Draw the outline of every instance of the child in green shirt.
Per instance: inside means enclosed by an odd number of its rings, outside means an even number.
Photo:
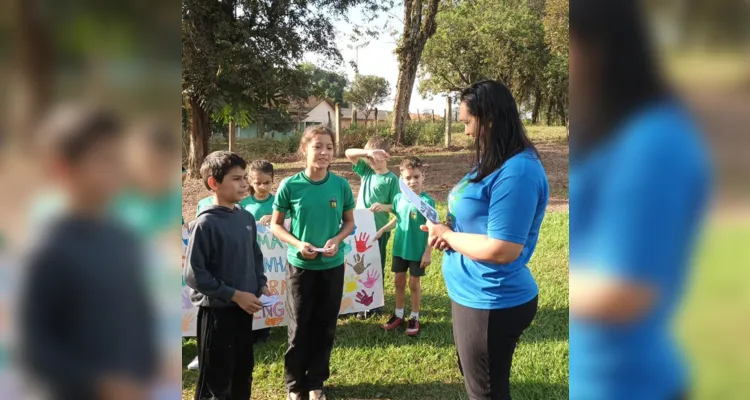
[[[307,128],[301,140],[300,149],[306,156],[306,170],[282,181],[274,202],[274,211],[271,222],[271,231],[279,239],[288,244],[288,262],[286,274],[289,346],[285,356],[285,377],[289,399],[296,400],[302,398],[302,393],[308,392],[310,400],[324,400],[323,387],[330,374],[329,364],[343,291],[345,271],[344,262],[344,249],[339,245],[354,229],[354,199],[348,180],[327,171],[333,159],[335,142],[334,133],[326,126],[319,125]],[[283,226],[287,213],[291,218],[290,231]]]
[[[371,210],[374,214],[376,229],[380,231],[388,222],[389,216],[395,197],[400,191],[398,183],[398,177],[392,172],[388,170],[387,161],[389,157],[389,144],[383,137],[375,136],[368,141],[364,149],[346,149],[346,156],[353,165],[353,171],[362,178],[357,204],[357,209],[366,208]],[[390,237],[390,232],[384,232],[378,242],[380,251],[382,272],[384,277],[387,244]],[[381,310],[377,308],[370,312],[360,313],[356,316],[361,319],[380,314]]]
[[[412,336],[416,335],[420,332],[419,315],[421,296],[421,290],[420,277],[425,276],[425,269],[431,262],[431,253],[432,249],[427,242],[427,233],[422,231],[419,226],[426,224],[426,219],[418,210],[403,194],[399,193],[396,197],[392,211],[396,218],[393,219],[376,233],[378,238],[391,230],[396,229],[392,251],[392,270],[395,274],[396,302],[395,313],[383,327],[387,331],[393,330],[404,322],[404,314],[406,275],[408,269],[410,277],[409,284],[411,295],[411,314],[407,324],[406,334]],[[424,179],[423,165],[420,159],[416,157],[407,157],[400,164],[401,179],[428,204],[435,207],[435,202],[431,197],[422,191]]]
[[[250,182],[249,191],[250,196],[240,201],[239,205],[252,214],[261,225],[269,227],[273,211],[274,195],[271,191],[273,185],[274,173],[273,164],[265,160],[256,160],[249,165],[249,178]]]

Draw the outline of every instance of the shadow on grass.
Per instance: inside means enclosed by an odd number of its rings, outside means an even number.
[[[390,311],[387,307],[385,312],[381,317],[362,321],[357,320],[352,314],[339,321],[336,334],[335,347],[351,349],[356,348],[380,348],[394,346],[410,346],[416,343],[425,344],[438,348],[453,347],[454,345],[449,303],[444,300],[430,299],[432,311],[424,311],[422,330],[419,337],[413,338],[404,334],[403,329],[389,332],[384,331],[380,325],[387,320]],[[531,343],[568,340],[568,309],[540,308],[534,321],[521,338],[521,342]],[[272,328],[270,339],[266,342],[257,344],[255,348],[256,362],[279,360],[283,359],[287,344],[287,328]],[[187,366],[197,354],[197,341],[193,338],[185,338],[182,343],[183,361],[183,369]],[[438,303],[444,305],[435,307]]]
[[[345,385],[327,388],[327,392],[329,399],[344,400],[411,400],[415,399],[420,400],[436,399],[445,400],[459,400],[468,399],[463,383],[428,382],[424,383],[374,384],[358,384],[349,386]],[[528,400],[537,399],[541,400],[560,399],[568,399],[569,394],[567,385],[541,382],[525,382],[515,383],[511,382],[511,397],[516,400]]]

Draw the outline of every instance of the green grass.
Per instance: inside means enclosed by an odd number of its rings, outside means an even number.
[[[677,324],[678,334],[683,343],[693,370],[694,399],[746,399],[750,389],[750,345],[747,340],[750,329],[750,272],[747,268],[750,264],[750,229],[743,220],[728,224],[713,224],[705,233],[691,278],[685,303]]]
[[[462,378],[457,367],[451,324],[450,304],[441,272],[441,253],[435,251],[432,264],[423,280],[423,296],[421,318],[423,329],[418,338],[409,338],[402,332],[385,332],[379,327],[388,316],[375,320],[361,321],[351,318],[339,321],[331,364],[331,377],[327,382],[330,399],[467,399]],[[523,336],[516,352],[511,379],[513,399],[568,399],[568,213],[549,213],[546,217],[537,247],[530,266],[540,287],[539,309],[536,319]],[[286,328],[277,328],[272,331],[270,340],[256,347],[256,366],[254,376],[253,399],[283,399],[285,395],[283,375],[283,355],[286,349]],[[183,375],[183,398],[192,398],[197,373],[185,369]],[[388,259],[386,282],[386,315],[392,312],[394,303],[392,278]],[[186,339],[183,343],[183,362],[186,366],[196,354],[195,339]],[[445,202],[437,206],[441,213],[445,213]]]

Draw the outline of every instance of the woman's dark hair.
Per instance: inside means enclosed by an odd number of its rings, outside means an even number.
[[[470,114],[477,119],[477,130],[475,134],[476,164],[473,171],[477,173],[471,182],[479,182],[499,168],[510,158],[530,148],[538,155],[535,147],[526,134],[525,130],[520,118],[516,102],[508,88],[500,82],[489,80],[484,80],[476,83],[462,91],[460,95],[461,102],[465,104]]]
[[[641,12],[641,1],[625,0],[571,0],[569,7],[571,40],[588,50],[584,62],[592,62],[597,70],[592,75],[597,78],[593,92],[587,94],[593,97],[586,101],[595,108],[585,112],[586,120],[576,119],[576,109],[571,110],[572,124],[571,154],[579,152],[584,153],[612,133],[623,120],[645,104],[663,99],[669,94],[657,67],[647,33],[645,19]]]
[[[270,175],[273,180],[274,173],[273,164],[266,160],[255,160],[249,164],[249,171],[252,173],[258,173],[258,172]],[[255,188],[251,183],[248,190],[250,195],[255,195]]]

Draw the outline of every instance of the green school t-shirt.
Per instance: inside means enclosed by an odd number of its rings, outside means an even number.
[[[421,261],[427,243],[428,233],[421,231],[420,226],[426,224],[426,219],[418,210],[418,208],[411,204],[405,196],[399,193],[394,200],[393,214],[395,214],[398,220],[395,230],[394,240],[392,248],[392,254],[405,260],[414,261]],[[420,198],[428,204],[435,208],[435,200],[422,191]]]
[[[255,197],[251,195],[240,201],[239,205],[244,209],[251,213],[254,217],[257,223],[261,217],[273,214],[274,195],[270,194],[266,199],[258,201]]]
[[[215,200],[214,196],[208,196],[198,202],[196,212],[196,218],[197,218],[200,212],[206,207],[213,205],[215,205]]]
[[[368,164],[364,158],[360,158],[357,164],[353,165],[353,171],[361,177],[361,182],[360,191],[362,192],[358,199],[357,208],[370,208],[373,204],[378,203],[392,205],[396,195],[400,193],[398,178],[393,172],[389,171],[383,174],[376,173]],[[386,212],[375,212],[374,216],[376,227],[378,230],[387,224],[389,220],[389,214]]]
[[[291,219],[290,233],[300,240],[309,243],[314,247],[323,248],[328,240],[337,235],[340,231],[344,212],[355,209],[355,203],[350,185],[347,180],[329,172],[322,181],[312,181],[303,171],[283,181],[275,197],[274,209],[287,214]],[[333,257],[324,257],[321,253],[313,260],[304,259],[297,248],[288,245],[288,262],[296,267],[313,270],[321,270],[334,268],[344,264],[344,249],[340,245],[338,254]]]

